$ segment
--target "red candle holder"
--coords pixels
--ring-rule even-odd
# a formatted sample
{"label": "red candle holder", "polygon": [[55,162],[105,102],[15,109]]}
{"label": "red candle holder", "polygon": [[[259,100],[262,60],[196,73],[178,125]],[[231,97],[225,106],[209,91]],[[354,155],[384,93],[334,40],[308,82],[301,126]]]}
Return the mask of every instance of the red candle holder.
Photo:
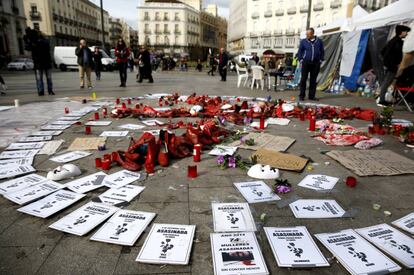
{"label": "red candle holder", "polygon": [[116,104],[119,105],[120,103],[120,99],[118,97],[116,100]]}
{"label": "red candle holder", "polygon": [[300,117],[300,121],[305,121],[305,115],[302,111],[299,116]]}
{"label": "red candle holder", "polygon": [[129,106],[130,105],[132,104],[132,99],[130,98],[129,97],[127,101]]}
{"label": "red candle holder", "polygon": [[91,126],[85,126],[85,134],[87,135],[91,134]]}
{"label": "red candle holder", "polygon": [[95,158],[95,167],[97,168],[101,168],[102,166],[102,159],[100,158]]}
{"label": "red candle holder", "polygon": [[111,161],[107,159],[103,159],[101,165],[103,170],[109,170],[111,165]]}
{"label": "red candle holder", "polygon": [[94,113],[94,118],[95,120],[99,120],[99,113],[97,112]]}
{"label": "red candle holder", "polygon": [[260,120],[260,127],[259,128],[263,130],[264,128],[265,130],[265,122],[264,117],[261,117]]}
{"label": "red candle holder", "polygon": [[239,97],[238,99],[237,97],[236,102],[240,102],[241,101]]}
{"label": "red candle holder", "polygon": [[194,162],[200,162],[201,160],[201,146],[200,144],[196,144],[195,146],[194,144],[193,154],[193,158]]}
{"label": "red candle holder", "polygon": [[127,108],[126,103],[122,103],[122,109],[126,109]]}
{"label": "red candle holder", "polygon": [[111,154],[104,154],[103,159],[106,160],[112,161]]}
{"label": "red candle holder", "polygon": [[375,134],[375,131],[373,126],[369,126],[368,129],[368,133],[372,135]]}
{"label": "red candle holder", "polygon": [[191,178],[196,178],[197,176],[197,166],[195,165],[191,166],[193,165],[189,165],[188,168],[188,177]]}
{"label": "red candle holder", "polygon": [[357,182],[356,178],[351,176],[349,176],[345,179],[347,180],[345,181],[347,186],[352,187],[352,188],[356,186]]}
{"label": "red candle holder", "polygon": [[148,162],[150,163],[145,163],[145,168],[147,173],[149,174],[153,174],[155,171],[155,167],[154,163]]}
{"label": "red candle holder", "polygon": [[67,114],[70,112],[69,108],[67,107],[64,108],[64,113]]}
{"label": "red candle holder", "polygon": [[312,116],[311,118],[310,116],[309,123],[309,131],[315,131],[316,127],[316,120],[314,116]]}

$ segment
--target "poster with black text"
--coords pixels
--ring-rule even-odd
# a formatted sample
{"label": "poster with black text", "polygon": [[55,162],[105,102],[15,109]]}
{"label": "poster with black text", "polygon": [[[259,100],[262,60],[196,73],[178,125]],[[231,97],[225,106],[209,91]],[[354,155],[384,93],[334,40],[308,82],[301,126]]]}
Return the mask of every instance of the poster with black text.
{"label": "poster with black text", "polygon": [[294,202],[289,205],[296,218],[340,218],[345,214],[345,210],[334,200],[316,200],[302,199]]}
{"label": "poster with black text", "polygon": [[339,178],[323,175],[308,175],[297,185],[303,187],[320,191],[323,190],[329,190],[333,189],[337,182],[338,182]]}
{"label": "poster with black text", "polygon": [[380,251],[359,235],[353,229],[349,229],[338,232],[315,234],[317,238],[335,257],[352,275],[372,274],[385,274],[401,270],[401,267],[386,256]]}
{"label": "poster with black text", "polygon": [[100,201],[101,202],[109,205],[113,205],[117,206],[122,204],[126,202],[129,202],[142,192],[145,188],[144,186],[128,185],[118,188],[111,188],[102,194],[98,197]]}
{"label": "poster with black text", "polygon": [[18,191],[4,194],[4,197],[20,205],[22,205],[33,201],[48,195],[56,191],[64,188],[64,185],[48,180],[43,182],[26,188]]}
{"label": "poster with black text", "polygon": [[272,190],[265,182],[261,181],[254,181],[252,182],[244,182],[234,183],[235,186],[243,196],[249,204],[250,203],[258,203],[263,202],[280,200],[281,198],[272,191]]}
{"label": "poster with black text", "polygon": [[8,151],[4,151],[0,153],[0,159],[10,159],[27,158],[31,158],[35,156],[39,151],[39,149],[35,149],[31,150],[22,150]]}
{"label": "poster with black text", "polygon": [[36,169],[30,165],[14,165],[16,166],[12,166],[0,167],[0,179],[5,179],[34,172],[36,171]]}
{"label": "poster with black text", "polygon": [[105,177],[103,184],[104,185],[110,188],[119,188],[121,187],[129,184],[140,179],[141,175],[138,173],[126,170],[122,170],[117,172],[116,172]]}
{"label": "poster with black text", "polygon": [[228,275],[249,274],[262,275],[269,274],[268,270],[254,232],[238,232],[236,233],[211,233],[210,236],[214,270],[214,275]]}
{"label": "poster with black text", "polygon": [[84,177],[83,177],[67,183],[65,184],[67,188],[75,192],[80,193],[86,193],[104,186],[103,183],[104,178],[108,175],[103,172],[98,172]]}
{"label": "poster with black text", "polygon": [[414,234],[414,212],[413,212],[397,220],[392,222],[392,224],[410,233],[410,234]]}
{"label": "poster with black text", "polygon": [[329,263],[316,245],[305,226],[298,226],[296,227],[263,227],[272,250],[275,258],[279,267],[305,268],[329,266]]}
{"label": "poster with black text", "polygon": [[248,203],[212,203],[212,209],[214,228],[214,232],[243,232],[256,231],[256,227]]}
{"label": "poster with black text", "polygon": [[135,261],[146,263],[165,264],[184,265],[188,264],[191,252],[195,230],[195,225],[160,224],[154,224],[151,229],[138,255]]}
{"label": "poster with black text", "polygon": [[24,165],[32,165],[33,163],[33,157],[28,157],[30,158],[26,158],[8,159],[4,159],[0,160],[0,168],[3,168],[7,166]]}
{"label": "poster with black text", "polygon": [[122,245],[129,246],[133,246],[136,241],[154,218],[156,214],[154,213],[137,211],[129,210],[118,210],[91,238],[91,240]]}
{"label": "poster with black text", "polygon": [[25,176],[14,179],[0,183],[0,194],[10,193],[18,191],[43,182],[47,181],[49,180],[45,177],[35,174],[31,174]]}
{"label": "poster with black text", "polygon": [[91,153],[84,151],[74,151],[70,152],[50,158],[50,160],[59,163],[65,163],[69,162],[86,157],[90,155],[91,155]]}

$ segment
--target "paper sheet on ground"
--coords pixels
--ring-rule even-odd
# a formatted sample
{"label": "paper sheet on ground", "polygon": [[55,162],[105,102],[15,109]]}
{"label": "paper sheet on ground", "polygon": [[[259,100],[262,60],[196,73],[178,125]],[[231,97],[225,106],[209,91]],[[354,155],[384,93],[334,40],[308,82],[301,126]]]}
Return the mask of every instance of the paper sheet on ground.
{"label": "paper sheet on ground", "polygon": [[308,175],[297,185],[299,186],[311,189],[318,190],[329,190],[333,189],[337,182],[338,182],[339,178],[323,175]]}
{"label": "paper sheet on ground", "polygon": [[290,120],[285,118],[269,118],[265,121],[269,124],[272,125],[278,125],[285,126],[289,124],[290,122]]}
{"label": "paper sheet on ground", "polygon": [[101,145],[105,145],[106,139],[106,137],[89,137],[81,138],[77,137],[71,144],[68,149],[69,151],[86,150],[98,150],[98,146]]}
{"label": "paper sheet on ground", "polygon": [[80,193],[86,193],[104,186],[103,183],[104,178],[108,175],[103,172],[98,172],[91,175],[86,176],[67,183],[65,185],[67,188],[75,192]]}
{"label": "paper sheet on ground", "polygon": [[63,140],[53,140],[51,141],[47,141],[44,147],[40,150],[38,154],[40,155],[44,154],[45,155],[52,155],[56,153],[56,152],[59,148],[65,141]]}
{"label": "paper sheet on ground", "polygon": [[195,230],[195,225],[160,224],[154,224],[145,241],[136,259],[139,262],[161,264],[165,264],[186,265],[188,264],[191,252]]}
{"label": "paper sheet on ground", "polygon": [[209,155],[220,156],[227,156],[225,155],[233,156],[233,154],[237,151],[237,147],[228,146],[222,145],[216,145],[209,153]]}
{"label": "paper sheet on ground", "polygon": [[264,227],[267,239],[271,247],[278,266],[281,267],[306,268],[328,266],[330,265],[313,240],[305,226],[298,226],[296,227]]}
{"label": "paper sheet on ground", "polygon": [[90,126],[108,126],[113,122],[111,121],[89,121],[85,123],[85,125]]}
{"label": "paper sheet on ground", "polygon": [[119,127],[119,128],[131,130],[140,130],[146,127],[146,126],[141,125],[137,124],[125,124],[120,126]]}
{"label": "paper sheet on ground", "polygon": [[101,137],[123,137],[127,136],[129,132],[127,131],[105,131],[100,134]]}
{"label": "paper sheet on ground", "polygon": [[271,151],[282,152],[286,151],[296,140],[289,137],[279,136],[275,136],[270,134],[264,133],[260,133],[252,132],[243,137],[243,140],[254,139],[254,145],[250,146],[243,143],[239,140],[232,142],[227,146],[235,146],[243,149],[256,150],[262,149],[266,149]]}
{"label": "paper sheet on ground", "polygon": [[411,234],[414,234],[414,212],[413,212],[397,220],[392,222],[392,224],[402,229]]}
{"label": "paper sheet on ground", "polygon": [[293,213],[296,218],[341,218],[345,213],[342,207],[334,200],[320,200],[302,199],[294,202],[289,205]]}
{"label": "paper sheet on ground", "polygon": [[335,257],[352,275],[366,274],[385,274],[398,271],[402,268],[399,266],[380,251],[360,236],[352,229],[348,229],[339,232],[315,234],[318,239]]}
{"label": "paper sheet on ground", "polygon": [[35,156],[39,151],[40,150],[37,149],[33,150],[24,150],[8,151],[4,151],[0,153],[0,159],[10,159],[27,158],[31,158]]}
{"label": "paper sheet on ground", "polygon": [[362,151],[358,150],[338,151],[334,150],[325,154],[337,161],[348,169],[360,176],[372,176],[376,175],[385,176],[390,176],[404,174],[414,174],[414,161],[389,150],[366,150]]}
{"label": "paper sheet on ground", "polygon": [[31,173],[36,171],[36,169],[30,165],[16,165],[14,166],[10,166],[0,167],[0,179],[10,178],[13,177],[26,174]]}
{"label": "paper sheet on ground", "polygon": [[122,245],[127,246],[133,246],[143,232],[154,218],[157,215],[154,213],[137,211],[129,210],[118,210],[91,238],[91,240]]}
{"label": "paper sheet on ground", "polygon": [[59,120],[51,122],[52,125],[72,125],[76,123],[78,121],[68,120],[64,120],[62,121]]}
{"label": "paper sheet on ground", "polygon": [[3,168],[7,166],[25,165],[32,165],[33,163],[33,157],[29,157],[29,158],[10,159],[6,159],[0,160],[0,168]]}
{"label": "paper sheet on ground", "polygon": [[212,209],[214,229],[215,232],[231,232],[256,231],[256,226],[253,219],[248,203],[212,203]]}
{"label": "paper sheet on ground", "polygon": [[148,120],[140,121],[144,124],[148,126],[154,126],[161,125],[165,124],[163,122],[156,119],[152,119],[154,120]]}
{"label": "paper sheet on ground", "polygon": [[22,150],[37,149],[41,149],[45,144],[45,142],[29,142],[27,143],[12,143],[5,149],[8,150]]}
{"label": "paper sheet on ground", "polygon": [[49,160],[59,163],[65,163],[69,162],[86,157],[90,155],[91,155],[91,153],[83,151],[72,151],[52,158]]}
{"label": "paper sheet on ground", "polygon": [[42,126],[41,126],[40,130],[64,130],[72,126],[70,125],[55,125],[50,124]]}
{"label": "paper sheet on ground", "polygon": [[4,197],[20,205],[22,205],[33,201],[48,195],[56,191],[64,188],[64,185],[48,180],[35,185],[30,186],[24,189],[18,190],[19,191],[4,194]]}
{"label": "paper sheet on ground", "polygon": [[243,196],[249,204],[250,203],[255,203],[280,200],[281,198],[272,191],[272,190],[265,182],[261,181],[255,181],[251,182],[244,182],[234,183],[235,186]]}
{"label": "paper sheet on ground", "polygon": [[83,117],[79,116],[64,116],[60,117],[56,120],[63,121],[76,121],[81,119]]}
{"label": "paper sheet on ground", "polygon": [[47,136],[51,135],[52,136],[56,136],[60,135],[63,131],[35,131],[30,134],[30,136]]}
{"label": "paper sheet on ground", "polygon": [[258,163],[266,165],[270,165],[271,167],[280,169],[284,170],[295,171],[299,172],[303,170],[309,160],[307,159],[290,154],[278,152],[273,151],[265,149],[260,149],[251,155],[256,156],[258,160]]}
{"label": "paper sheet on ground", "polygon": [[33,142],[48,141],[52,140],[53,136],[49,135],[45,135],[47,136],[36,136],[30,137],[32,136],[20,138],[19,141],[20,142]]}
{"label": "paper sheet on ground", "polygon": [[126,185],[130,184],[140,179],[141,175],[142,174],[126,170],[122,170],[115,173],[109,175],[105,177],[105,178],[102,184],[110,188],[119,188]]}
{"label": "paper sheet on ground", "polygon": [[144,186],[130,185],[125,185],[125,186],[118,188],[111,188],[102,194],[98,196],[99,202],[101,202],[110,205],[118,206],[122,206],[123,203],[129,202],[132,200],[142,192],[145,188]]}
{"label": "paper sheet on ground", "polygon": [[35,174],[32,174],[24,176],[14,179],[10,180],[0,183],[0,194],[10,193],[18,191],[29,187],[40,183],[48,181],[49,180],[45,177]]}

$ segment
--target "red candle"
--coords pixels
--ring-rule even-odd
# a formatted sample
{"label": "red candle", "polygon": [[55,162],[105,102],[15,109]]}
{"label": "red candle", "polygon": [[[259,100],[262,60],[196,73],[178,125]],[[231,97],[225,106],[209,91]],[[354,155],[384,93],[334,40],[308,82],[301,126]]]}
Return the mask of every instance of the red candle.
{"label": "red candle", "polygon": [[101,168],[102,166],[102,159],[100,158],[95,158],[95,167],[97,168]]}
{"label": "red candle", "polygon": [[116,104],[119,105],[120,103],[120,99],[118,97],[116,100]]}
{"label": "red candle", "polygon": [[260,120],[260,127],[259,128],[263,130],[264,128],[265,130],[265,122],[264,117],[261,117]]}
{"label": "red candle", "polygon": [[305,115],[302,111],[300,114],[300,121],[305,121]]}
{"label": "red candle", "polygon": [[155,171],[155,167],[154,163],[150,162],[146,163],[145,164],[145,168],[147,173],[149,174],[153,174]]}
{"label": "red candle", "polygon": [[239,102],[241,101],[240,98],[237,98],[236,101]]}
{"label": "red candle", "polygon": [[68,107],[65,107],[64,109],[64,113],[67,114],[70,112]]}
{"label": "red candle", "polygon": [[94,118],[95,120],[99,120],[99,113],[97,112],[94,113]]}
{"label": "red candle", "polygon": [[91,134],[91,126],[85,126],[85,134],[87,135]]}
{"label": "red candle", "polygon": [[103,170],[109,170],[111,165],[111,161],[107,159],[103,159],[101,165]]}
{"label": "red candle", "polygon": [[111,155],[112,154],[104,154],[103,158],[104,160],[108,160],[111,161],[112,160]]}
{"label": "red candle", "polygon": [[129,97],[127,101],[129,106],[130,104],[131,106],[132,102],[131,97],[130,99]]}
{"label": "red candle", "polygon": [[201,146],[200,144],[196,144],[195,146],[194,144],[193,154],[193,158],[194,162],[200,162],[201,158]]}
{"label": "red candle", "polygon": [[197,176],[197,167],[195,164],[194,166],[190,165],[188,167],[188,177],[192,178],[196,178]]}
{"label": "red candle", "polygon": [[310,122],[309,127],[309,131],[315,131],[316,127],[316,120],[314,116],[312,116],[311,118],[310,116],[309,124]]}
{"label": "red candle", "polygon": [[371,134],[375,134],[374,127],[373,126],[369,126],[368,129],[368,133]]}
{"label": "red candle", "polygon": [[127,107],[126,108],[126,103],[122,103],[122,109],[126,109]]}
{"label": "red candle", "polygon": [[102,112],[104,117],[106,117],[108,112],[107,107],[103,107],[103,108]]}
{"label": "red candle", "polygon": [[348,176],[346,179],[346,185],[350,187],[355,187],[357,183],[357,182],[356,178],[352,177],[353,176]]}

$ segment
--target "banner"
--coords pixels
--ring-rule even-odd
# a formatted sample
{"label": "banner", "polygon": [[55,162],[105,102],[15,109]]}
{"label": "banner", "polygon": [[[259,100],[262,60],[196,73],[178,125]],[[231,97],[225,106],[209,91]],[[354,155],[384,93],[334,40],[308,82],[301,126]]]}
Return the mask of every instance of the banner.
{"label": "banner", "polygon": [[195,225],[156,224],[154,224],[149,234],[136,259],[136,261],[145,263],[166,264],[186,265],[188,264],[191,252],[195,230]]}
{"label": "banner", "polygon": [[316,200],[302,199],[294,202],[289,205],[293,213],[296,218],[339,218],[343,216],[345,212],[339,204],[334,200]]}
{"label": "banner", "polygon": [[104,178],[108,175],[103,172],[97,172],[97,173],[83,177],[67,183],[65,185],[67,188],[75,192],[80,193],[86,193],[104,186],[103,183]]}
{"label": "banner", "polygon": [[337,182],[338,182],[339,178],[327,176],[325,175],[308,175],[297,185],[299,186],[311,189],[318,190],[329,190],[333,189]]}
{"label": "banner", "polygon": [[394,225],[410,233],[410,234],[414,234],[414,212],[412,213],[407,215],[391,223]]}
{"label": "banner", "polygon": [[390,226],[386,224],[381,224],[379,225],[357,229],[355,231],[370,242],[389,255],[404,265],[408,268],[414,268],[414,238],[409,237],[397,230]]}
{"label": "banner", "polygon": [[49,180],[45,177],[35,174],[30,174],[32,175],[28,175],[14,179],[0,183],[0,194],[3,194],[15,192],[43,182],[48,181]]}
{"label": "banner", "polygon": [[61,184],[48,180],[41,183],[27,187],[27,188],[10,193],[3,194],[5,198],[14,202],[20,205],[22,205],[33,201],[48,195],[56,191],[64,188],[65,186]]}
{"label": "banner", "polygon": [[145,188],[144,186],[128,185],[118,188],[111,188],[99,196],[98,199],[103,203],[116,206],[121,205],[126,202],[129,202],[141,193]]}
{"label": "banner", "polygon": [[87,156],[91,155],[91,153],[84,151],[73,151],[51,158],[50,159],[50,160],[58,163],[65,163],[69,162],[86,157]]}
{"label": "banner", "polygon": [[212,203],[212,209],[214,228],[214,232],[225,232],[256,231],[256,227],[249,207],[248,203]]}
{"label": "banner", "polygon": [[387,257],[368,242],[361,237],[352,229],[349,229],[334,233],[330,233],[314,234],[318,239],[335,257],[350,273],[355,275],[364,274],[385,274],[401,270],[401,267]]}
{"label": "banner", "polygon": [[264,275],[269,273],[255,235],[253,232],[241,232],[239,233],[211,233],[210,235],[214,272],[215,275],[222,275],[247,274]]}
{"label": "banner", "polygon": [[119,188],[121,187],[129,184],[140,179],[141,176],[140,173],[133,172],[126,170],[122,170],[115,173],[109,175],[105,177],[103,184],[104,185],[110,188]]}
{"label": "banner", "polygon": [[23,207],[18,209],[17,211],[42,218],[46,218],[68,207],[83,198],[86,195],[80,194],[73,192],[64,190],[60,190],[40,200],[34,202]]}
{"label": "banner", "polygon": [[249,204],[250,203],[255,203],[280,200],[281,198],[272,191],[272,190],[265,182],[261,181],[256,181],[252,182],[246,182],[234,183],[235,186],[243,196]]}
{"label": "banner", "polygon": [[329,266],[329,263],[316,245],[305,226],[299,226],[297,227],[263,227],[272,250],[275,258],[279,267],[305,268]]}
{"label": "banner", "polygon": [[84,235],[114,214],[118,209],[118,208],[99,203],[89,202],[76,210],[65,216],[48,227],[58,230],[80,236]]}
{"label": "banner", "polygon": [[118,210],[91,238],[91,240],[122,245],[127,246],[133,246],[134,244],[156,215],[155,213],[135,211],[131,210]]}

